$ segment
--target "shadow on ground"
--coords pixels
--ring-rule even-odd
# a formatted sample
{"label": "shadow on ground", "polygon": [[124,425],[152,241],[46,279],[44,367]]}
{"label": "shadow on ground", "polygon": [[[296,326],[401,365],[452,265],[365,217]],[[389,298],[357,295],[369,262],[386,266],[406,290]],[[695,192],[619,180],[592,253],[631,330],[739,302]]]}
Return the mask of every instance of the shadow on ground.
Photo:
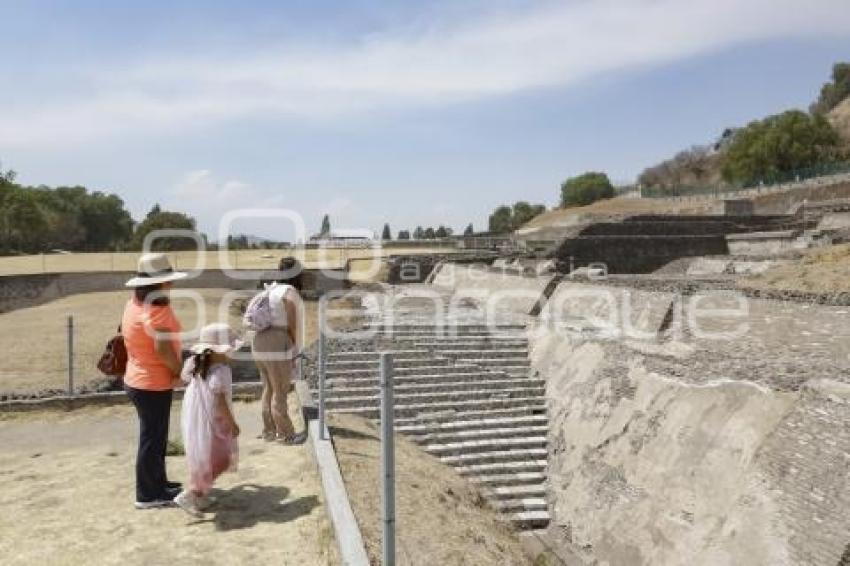
{"label": "shadow on ground", "polygon": [[217,530],[226,531],[250,528],[260,523],[284,523],[292,521],[309,514],[319,503],[318,496],[309,496],[287,501],[286,499],[290,492],[289,488],[278,486],[262,486],[254,484],[243,484],[228,490],[214,490],[213,494],[218,500],[212,520]]}

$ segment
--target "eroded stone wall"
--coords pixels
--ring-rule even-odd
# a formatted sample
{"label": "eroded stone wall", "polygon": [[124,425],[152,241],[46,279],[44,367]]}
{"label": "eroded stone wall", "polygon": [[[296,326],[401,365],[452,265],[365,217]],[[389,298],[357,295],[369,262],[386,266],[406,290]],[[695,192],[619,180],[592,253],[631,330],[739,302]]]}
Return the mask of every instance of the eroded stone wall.
{"label": "eroded stone wall", "polygon": [[[766,344],[757,359],[738,353],[735,341],[726,346],[731,365],[742,366],[738,375],[726,371],[727,367],[714,363],[689,375],[668,371],[666,367],[689,367],[702,345],[684,340],[613,339],[588,330],[599,326],[590,320],[607,315],[607,301],[540,318],[530,329],[532,365],[546,380],[550,422],[549,494],[555,532],[574,549],[604,563],[636,565],[754,565],[839,564],[850,540],[850,386],[843,376],[820,371],[820,378],[796,381],[794,386],[771,387],[773,368],[765,356],[778,357],[780,345],[772,346],[766,334],[759,334],[753,341]],[[662,294],[649,294],[636,302],[654,301],[661,305],[668,299]],[[766,325],[776,327],[775,311],[766,307]],[[567,291],[558,288],[553,298]]]}

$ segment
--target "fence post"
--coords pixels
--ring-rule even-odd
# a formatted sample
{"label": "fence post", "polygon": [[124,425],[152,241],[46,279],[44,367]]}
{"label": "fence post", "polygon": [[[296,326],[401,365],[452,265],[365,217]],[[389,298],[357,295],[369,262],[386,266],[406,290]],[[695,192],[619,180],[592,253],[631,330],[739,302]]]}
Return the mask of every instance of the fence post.
{"label": "fence post", "polygon": [[74,326],[73,315],[69,315],[67,318],[67,342],[68,364],[68,395],[73,397],[74,393]]}
{"label": "fence post", "polygon": [[321,440],[327,440],[325,419],[326,359],[326,341],[324,323],[325,325],[325,302],[321,297],[319,301],[318,322],[319,337],[318,344],[318,362],[319,404],[319,436]]}
{"label": "fence post", "polygon": [[391,353],[382,352],[380,357],[381,419],[381,461],[383,540],[383,566],[395,566],[395,480],[394,445],[393,357]]}

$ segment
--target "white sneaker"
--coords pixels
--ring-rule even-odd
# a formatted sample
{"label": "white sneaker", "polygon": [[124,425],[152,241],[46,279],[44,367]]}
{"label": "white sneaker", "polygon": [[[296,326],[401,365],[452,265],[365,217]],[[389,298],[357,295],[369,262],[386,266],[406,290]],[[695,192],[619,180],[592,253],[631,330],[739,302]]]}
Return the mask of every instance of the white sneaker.
{"label": "white sneaker", "polygon": [[197,497],[193,493],[183,490],[174,498],[173,502],[191,516],[198,518],[203,517],[203,512],[200,510]]}
{"label": "white sneaker", "polygon": [[134,505],[136,509],[142,510],[149,509],[168,507],[174,506],[174,501],[166,499],[156,499],[149,501],[136,501]]}

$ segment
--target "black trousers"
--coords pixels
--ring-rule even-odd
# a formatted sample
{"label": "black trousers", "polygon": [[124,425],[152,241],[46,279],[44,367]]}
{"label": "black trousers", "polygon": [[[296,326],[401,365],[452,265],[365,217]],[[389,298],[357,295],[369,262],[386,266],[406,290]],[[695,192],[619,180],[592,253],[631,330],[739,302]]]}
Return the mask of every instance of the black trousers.
{"label": "black trousers", "polygon": [[151,391],[135,389],[125,385],[125,391],[136,408],[140,425],[139,443],[136,462],[136,501],[147,502],[167,497],[165,491],[167,480],[165,461],[172,399],[172,391]]}

